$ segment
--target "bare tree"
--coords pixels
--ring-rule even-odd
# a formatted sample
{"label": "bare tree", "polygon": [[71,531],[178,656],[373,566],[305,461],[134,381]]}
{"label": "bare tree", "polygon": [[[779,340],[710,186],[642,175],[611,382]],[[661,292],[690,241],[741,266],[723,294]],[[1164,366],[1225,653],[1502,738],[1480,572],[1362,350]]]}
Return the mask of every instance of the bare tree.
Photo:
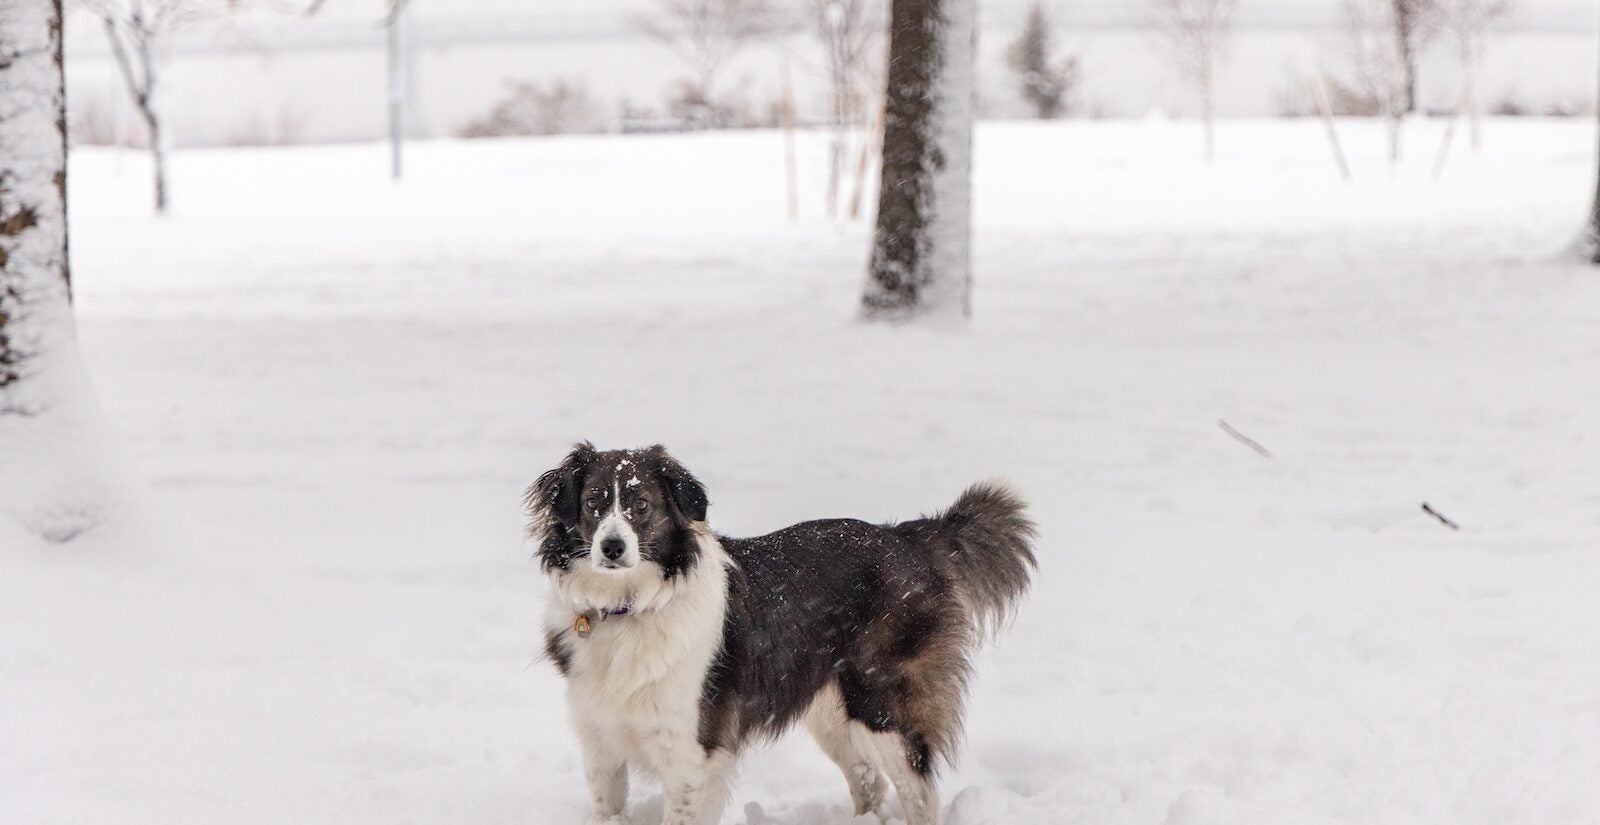
{"label": "bare tree", "polygon": [[1396,15],[1396,0],[1344,0],[1347,29],[1347,68],[1349,75],[1346,97],[1367,102],[1374,112],[1386,119],[1391,171],[1398,167],[1402,155],[1404,119],[1414,98],[1412,86],[1416,71],[1406,63],[1413,54],[1401,46],[1407,38],[1399,33],[1404,29]]}
{"label": "bare tree", "polygon": [[831,142],[827,192],[827,209],[830,216],[837,214],[840,185],[850,153],[850,138],[853,131],[861,126],[866,112],[864,87],[873,73],[872,48],[878,35],[871,23],[882,5],[880,0],[805,0],[806,8],[823,49],[830,99],[829,116],[833,134]]}
{"label": "bare tree", "polygon": [[641,32],[663,44],[690,69],[690,77],[681,84],[678,103],[687,109],[699,111],[702,120],[721,126],[726,117],[717,103],[716,81],[731,59],[755,40],[770,32],[775,22],[775,10],[768,0],[655,0],[654,12],[635,18],[635,25]]}
{"label": "bare tree", "polygon": [[56,542],[69,540],[91,524],[89,512],[71,503],[94,495],[82,485],[83,432],[77,428],[85,404],[73,404],[82,385],[70,304],[71,296],[67,249],[66,128],[62,58],[62,0],[8,0],[0,3],[0,148],[0,298],[0,518],[16,517],[31,531]]}
{"label": "bare tree", "polygon": [[1418,111],[1418,64],[1421,53],[1437,32],[1439,22],[1440,0],[1388,0],[1391,11],[1388,19],[1403,73],[1404,100],[1403,113],[1409,114]]}
{"label": "bare tree", "polygon": [[[386,59],[386,95],[392,179],[401,180],[403,169],[403,150],[407,132],[407,114],[410,56],[406,39],[407,23],[406,13],[412,0],[386,0],[387,8],[380,25],[385,29]],[[308,16],[316,15],[326,4],[328,0],[309,0],[303,11]],[[232,6],[240,0],[227,0]]]}
{"label": "bare tree", "polygon": [[1454,43],[1463,72],[1462,107],[1469,123],[1470,145],[1474,152],[1482,148],[1482,107],[1478,82],[1487,54],[1489,32],[1508,16],[1511,8],[1511,0],[1444,0],[1442,19]]}
{"label": "bare tree", "polygon": [[495,104],[488,114],[465,125],[456,132],[458,136],[472,138],[520,135],[547,135],[595,133],[603,130],[604,122],[598,106],[580,81],[558,79],[546,84],[525,80],[508,82],[508,93]]}
{"label": "bare tree", "polygon": [[222,3],[207,3],[200,0],[83,0],[83,5],[102,21],[117,66],[133,104],[145,126],[153,164],[155,212],[164,214],[168,206],[167,164],[171,137],[165,128],[162,74],[170,39],[175,33],[204,19],[218,11]]}
{"label": "bare tree", "polygon": [[1178,70],[1193,87],[1198,96],[1203,121],[1206,159],[1210,162],[1215,158],[1215,81],[1218,64],[1225,58],[1231,33],[1231,21],[1237,0],[1152,0],[1169,53]]}
{"label": "bare tree", "polygon": [[1055,55],[1054,31],[1043,1],[1036,0],[1029,9],[1023,29],[1006,51],[1007,62],[1016,73],[1020,95],[1033,109],[1038,119],[1051,119],[1071,112],[1079,74],[1079,63],[1075,54],[1059,59]]}
{"label": "bare tree", "polygon": [[906,320],[920,318],[961,321],[970,315],[970,275],[971,145],[976,83],[976,0],[892,0],[890,17],[890,37],[879,205],[863,305],[864,316],[871,319]]}

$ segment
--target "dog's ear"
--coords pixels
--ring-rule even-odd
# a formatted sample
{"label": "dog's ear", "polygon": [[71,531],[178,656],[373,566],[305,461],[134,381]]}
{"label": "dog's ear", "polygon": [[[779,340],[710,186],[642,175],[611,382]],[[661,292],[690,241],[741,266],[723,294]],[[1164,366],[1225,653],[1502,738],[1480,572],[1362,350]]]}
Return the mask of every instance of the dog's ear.
{"label": "dog's ear", "polygon": [[649,449],[658,478],[672,505],[689,522],[704,522],[707,516],[708,498],[703,484],[697,479],[680,463],[668,454],[663,446],[655,445]]}
{"label": "dog's ear", "polygon": [[568,529],[575,527],[580,519],[581,486],[598,454],[590,442],[582,442],[575,445],[570,454],[556,467],[543,474],[526,492],[525,497],[533,530],[548,535],[558,526]]}

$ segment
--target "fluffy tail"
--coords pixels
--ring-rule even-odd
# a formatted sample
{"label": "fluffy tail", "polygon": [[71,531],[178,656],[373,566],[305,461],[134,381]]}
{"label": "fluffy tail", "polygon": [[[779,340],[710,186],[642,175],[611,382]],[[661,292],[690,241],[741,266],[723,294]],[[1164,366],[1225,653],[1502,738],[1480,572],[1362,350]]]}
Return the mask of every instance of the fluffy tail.
{"label": "fluffy tail", "polygon": [[1029,587],[1031,572],[1038,566],[1032,546],[1036,533],[1035,524],[1025,515],[1026,505],[1016,493],[1004,486],[993,483],[978,483],[965,490],[951,507],[931,519],[937,532],[947,543],[941,549],[976,625],[987,633],[997,631],[1014,612],[1017,602]]}

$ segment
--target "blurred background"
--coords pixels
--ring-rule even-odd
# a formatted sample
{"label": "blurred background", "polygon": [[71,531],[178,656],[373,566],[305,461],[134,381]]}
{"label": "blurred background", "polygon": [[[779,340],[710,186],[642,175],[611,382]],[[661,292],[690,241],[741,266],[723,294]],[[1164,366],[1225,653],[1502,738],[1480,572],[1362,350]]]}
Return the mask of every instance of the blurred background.
{"label": "blurred background", "polygon": [[[568,133],[777,126],[788,93],[802,125],[828,123],[832,110],[829,60],[840,25],[854,29],[842,37],[860,52],[849,68],[852,91],[867,109],[881,93],[886,4],[880,0],[733,5],[723,14],[753,16],[746,31],[730,38],[727,57],[711,75],[716,113],[695,112],[696,58],[656,34],[675,25],[673,5],[640,0],[453,0],[416,0],[402,13],[405,132],[419,138],[527,132]],[[248,145],[370,140],[386,134],[386,4],[383,0],[329,0],[313,15],[295,14],[296,6],[229,10],[218,1],[204,18],[179,25],[168,40],[165,80],[174,143],[179,146]],[[1010,52],[1037,7],[1048,18],[1054,63],[1072,65],[1056,116],[1082,118],[1194,117],[1200,112],[1182,77],[1171,68],[1159,5],[1129,0],[988,0],[981,4],[980,113],[985,118],[1016,119],[1039,114],[1021,90]],[[1333,88],[1337,114],[1377,114],[1378,105],[1363,84],[1358,39],[1376,36],[1379,24],[1343,0],[1240,0],[1232,16],[1227,59],[1215,76],[1217,114],[1227,117],[1307,116],[1316,112],[1306,81],[1321,74]],[[1597,4],[1591,0],[1512,0],[1473,6],[1496,9],[1482,24],[1486,43],[1477,67],[1479,104],[1491,114],[1576,116],[1592,109]],[[79,8],[69,23],[67,46],[75,138],[84,144],[137,144],[144,140],[103,32],[88,10]],[[1419,56],[1418,110],[1439,115],[1458,110],[1465,67],[1453,32],[1443,20]],[[523,115],[521,123],[494,116],[508,107]]]}
{"label": "blurred background", "polygon": [[[1017,621],[978,659],[963,759],[942,780],[948,825],[1591,824],[1600,816],[1600,381],[1600,216],[1596,212],[1600,0],[985,0],[977,4],[973,144],[945,143],[950,232],[915,235],[877,207],[910,185],[895,165],[911,142],[886,136],[886,0],[82,0],[65,4],[71,307],[64,261],[0,254],[0,277],[32,265],[45,289],[0,291],[0,333],[54,325],[62,354],[35,375],[87,375],[90,388],[50,408],[0,396],[0,821],[10,825],[583,822],[587,801],[558,675],[540,656],[546,587],[525,534],[522,490],[582,438],[605,448],[663,443],[709,487],[713,527],[739,536],[817,517],[907,518],[945,506],[970,482],[999,476],[1020,489],[1040,527],[1040,571]],[[855,825],[839,774],[808,742],[790,737],[745,759],[725,824]],[[954,323],[880,323],[863,309],[885,284],[882,248],[916,237],[944,248]],[[0,243],[62,221],[10,220],[20,141],[0,155]],[[660,788],[641,777],[629,813],[637,824],[660,817]],[[0,135],[38,106],[32,97],[0,117]],[[0,106],[16,88],[0,60]]]}

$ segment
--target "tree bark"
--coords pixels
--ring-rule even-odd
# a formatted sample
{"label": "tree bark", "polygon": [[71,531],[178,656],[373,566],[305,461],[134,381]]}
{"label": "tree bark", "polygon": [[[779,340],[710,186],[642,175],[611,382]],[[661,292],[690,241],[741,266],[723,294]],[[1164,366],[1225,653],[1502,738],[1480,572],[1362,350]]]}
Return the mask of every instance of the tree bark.
{"label": "tree bark", "polygon": [[66,205],[66,134],[61,42],[62,0],[3,0],[0,4],[0,521],[13,521],[25,531],[53,543],[67,542],[99,523],[113,499],[114,480],[104,468],[104,428],[78,356],[71,308]]}
{"label": "tree bark", "polygon": [[167,138],[158,115],[153,112],[146,112],[145,117],[152,159],[154,194],[154,207],[157,214],[165,214],[168,208],[167,163],[168,157]]}
{"label": "tree bark", "polygon": [[1417,109],[1416,31],[1418,24],[1418,0],[1394,0],[1395,25],[1398,48],[1404,74],[1404,85],[1403,114],[1413,114]]}
{"label": "tree bark", "polygon": [[871,319],[906,320],[919,316],[963,320],[970,315],[970,172],[976,37],[976,0],[892,0],[888,73],[879,206],[868,277],[863,297],[863,315]]}
{"label": "tree bark", "polygon": [[63,337],[71,339],[70,282],[67,253],[65,140],[66,136],[61,40],[61,0],[8,0],[0,4],[0,166],[0,415],[37,413],[42,402],[30,386],[38,367],[37,359]]}
{"label": "tree bark", "polygon": [[[1591,264],[1600,265],[1600,173],[1597,173],[1596,194],[1591,206],[1591,210],[1583,241],[1582,251]],[[1597,165],[1600,165],[1600,151],[1597,151]],[[1597,109],[1597,118],[1600,118],[1600,109]]]}

